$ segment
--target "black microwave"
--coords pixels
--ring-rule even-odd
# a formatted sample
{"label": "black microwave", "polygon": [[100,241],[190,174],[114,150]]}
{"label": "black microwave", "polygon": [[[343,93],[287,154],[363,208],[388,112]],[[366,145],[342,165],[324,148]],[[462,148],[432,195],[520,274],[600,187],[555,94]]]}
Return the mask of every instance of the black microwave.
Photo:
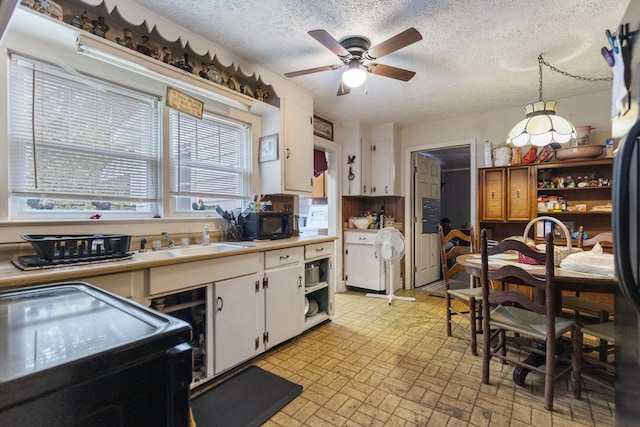
{"label": "black microwave", "polygon": [[298,228],[295,215],[290,212],[280,212],[266,211],[264,212],[252,212],[245,216],[241,214],[239,223],[242,225],[242,232],[243,240],[262,240],[283,239],[298,235]]}

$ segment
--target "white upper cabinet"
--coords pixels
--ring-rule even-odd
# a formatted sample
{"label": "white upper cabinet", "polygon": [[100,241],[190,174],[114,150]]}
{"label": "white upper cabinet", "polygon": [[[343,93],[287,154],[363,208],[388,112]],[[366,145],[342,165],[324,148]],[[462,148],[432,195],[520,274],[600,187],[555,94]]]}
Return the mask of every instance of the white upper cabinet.
{"label": "white upper cabinet", "polygon": [[400,161],[401,154],[400,139],[400,129],[396,124],[392,123],[380,125],[372,127],[371,162],[372,168],[371,195],[376,196],[401,196]]}
{"label": "white upper cabinet", "polygon": [[343,152],[345,169],[343,172],[344,181],[343,190],[343,195],[371,195],[371,129],[369,125],[360,121],[352,121],[343,124],[344,139],[343,140]]}
{"label": "white upper cabinet", "polygon": [[[359,121],[355,121],[344,124],[344,152],[346,169],[343,174],[345,178],[343,190],[343,195],[372,196],[401,196],[400,165],[400,128],[394,123],[378,125],[372,127]],[[349,160],[355,155],[355,161],[349,164]]]}
{"label": "white upper cabinet", "polygon": [[279,137],[278,158],[272,161],[260,162],[259,167],[261,182],[261,193],[268,194],[313,194],[313,114],[311,105],[306,106],[301,102],[281,98],[280,114],[263,117],[263,135],[278,133],[273,123],[277,121],[281,130]]}

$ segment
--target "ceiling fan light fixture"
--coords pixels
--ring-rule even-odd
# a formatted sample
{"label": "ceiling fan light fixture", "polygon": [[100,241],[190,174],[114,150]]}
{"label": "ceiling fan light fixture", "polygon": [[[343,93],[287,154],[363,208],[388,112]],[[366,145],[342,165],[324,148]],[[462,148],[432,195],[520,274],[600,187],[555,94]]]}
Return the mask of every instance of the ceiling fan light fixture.
{"label": "ceiling fan light fixture", "polygon": [[367,80],[366,72],[361,66],[358,60],[352,60],[349,64],[348,69],[343,73],[342,78],[343,83],[351,88],[359,87],[361,85]]}

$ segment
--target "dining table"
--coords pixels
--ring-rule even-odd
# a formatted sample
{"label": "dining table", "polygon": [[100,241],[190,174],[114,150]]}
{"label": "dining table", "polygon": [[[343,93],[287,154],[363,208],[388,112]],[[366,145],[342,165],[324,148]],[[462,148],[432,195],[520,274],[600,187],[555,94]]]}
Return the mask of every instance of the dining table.
{"label": "dining table", "polygon": [[[570,270],[556,266],[554,270],[554,282],[557,288],[557,296],[558,306],[556,310],[559,315],[562,310],[561,300],[562,291],[615,294],[617,287],[617,283],[614,275],[602,275]],[[528,264],[518,262],[518,253],[502,253],[488,256],[489,269],[496,269],[506,265],[514,265],[524,269],[534,276],[545,277],[545,266]],[[456,262],[463,266],[466,272],[475,277],[480,278],[482,266],[480,254],[476,253],[458,255]],[[513,379],[516,384],[523,386],[529,370],[517,365],[513,373]],[[524,361],[534,366],[538,366],[544,363],[544,358],[537,354],[533,353]]]}

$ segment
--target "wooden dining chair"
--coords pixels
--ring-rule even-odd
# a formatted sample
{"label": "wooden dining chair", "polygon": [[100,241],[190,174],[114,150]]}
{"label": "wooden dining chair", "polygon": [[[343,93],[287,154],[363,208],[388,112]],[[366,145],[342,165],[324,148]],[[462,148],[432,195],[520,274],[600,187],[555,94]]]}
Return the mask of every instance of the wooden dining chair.
{"label": "wooden dining chair", "polygon": [[[580,323],[584,321],[584,323],[605,323],[609,321],[614,313],[614,306],[610,303],[592,300],[581,296],[579,292],[576,292],[572,295],[564,295],[562,298],[562,304],[563,308],[571,311],[576,322]],[[582,249],[591,248],[598,243],[613,243],[612,231],[600,233],[588,239],[584,239],[584,227],[580,226],[578,234],[578,241],[577,246]],[[603,363],[607,359],[606,345],[606,341],[602,340],[601,345],[600,359]],[[588,319],[581,319],[586,316]]]}
{"label": "wooden dining chair", "polygon": [[[608,355],[614,350],[615,342],[615,321],[591,325],[577,325],[572,358],[572,364],[574,368],[572,372],[572,387],[575,399],[581,399],[582,381],[584,379],[592,381],[600,386],[604,386],[610,390],[614,390],[614,363],[608,360]],[[584,335],[588,335],[595,338],[600,344],[596,346],[590,345],[584,345]],[[598,359],[584,357],[584,355],[593,351],[597,351],[600,354]],[[603,360],[602,355],[603,353],[607,355]]]}
{"label": "wooden dining chair", "polygon": [[[457,256],[466,253],[472,253],[476,250],[474,228],[470,226],[470,234],[468,235],[457,229],[453,229],[445,236],[442,226],[438,226],[441,244],[441,255],[442,271],[445,288],[447,335],[452,337],[452,327],[460,328],[470,335],[470,347],[473,355],[477,355],[477,334],[481,329],[481,301],[482,289],[478,286],[456,289],[452,288],[453,278],[457,273],[465,271],[463,267],[455,261]],[[468,243],[468,247],[453,243],[456,239]],[[453,320],[455,316],[459,316],[465,320],[461,323]],[[461,304],[455,304],[456,299]],[[474,277],[473,284],[477,283]],[[463,303],[464,309],[460,307]]]}
{"label": "wooden dining chair", "polygon": [[[559,371],[555,370],[560,360],[570,360],[571,346],[565,348],[557,347],[556,343],[564,334],[570,331],[573,341],[574,321],[555,315],[558,309],[554,284],[554,258],[553,237],[550,232],[546,238],[545,253],[537,252],[522,242],[508,239],[491,248],[487,244],[487,234],[484,228],[481,233],[481,273],[483,324],[483,357],[482,382],[489,385],[490,361],[494,357],[502,361],[541,374],[544,379],[544,407],[549,410],[553,410],[554,382],[558,377],[572,369],[571,365]],[[526,269],[514,264],[490,266],[489,255],[500,254],[509,251],[516,251],[545,265],[545,277],[534,277]],[[510,289],[489,293],[491,281],[513,284],[532,288],[532,298],[519,291]],[[529,358],[520,357],[523,352],[536,354],[543,359],[543,365],[531,362]],[[507,349],[507,332],[509,332],[509,341],[518,346],[518,355]]]}

